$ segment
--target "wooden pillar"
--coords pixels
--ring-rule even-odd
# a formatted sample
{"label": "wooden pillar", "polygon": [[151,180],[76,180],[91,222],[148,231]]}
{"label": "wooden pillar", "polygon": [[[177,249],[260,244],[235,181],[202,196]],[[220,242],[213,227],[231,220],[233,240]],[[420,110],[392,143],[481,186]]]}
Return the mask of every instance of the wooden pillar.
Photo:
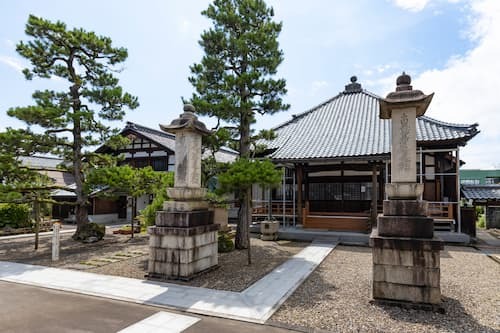
{"label": "wooden pillar", "polygon": [[303,220],[302,215],[303,217],[303,194],[302,190],[303,178],[303,169],[302,164],[297,164],[296,167],[296,171],[297,181],[296,186],[297,184],[297,210],[298,220],[301,224]]}
{"label": "wooden pillar", "polygon": [[377,213],[377,166],[374,162],[372,165],[372,177],[371,206],[371,220],[372,226],[376,225]]}

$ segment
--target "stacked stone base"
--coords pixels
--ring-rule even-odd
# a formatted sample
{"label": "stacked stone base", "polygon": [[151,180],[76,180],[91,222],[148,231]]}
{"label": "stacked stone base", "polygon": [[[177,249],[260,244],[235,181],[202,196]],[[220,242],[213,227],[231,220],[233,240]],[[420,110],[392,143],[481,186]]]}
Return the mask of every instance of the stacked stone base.
{"label": "stacked stone base", "polygon": [[432,219],[425,217],[426,206],[424,202],[413,200],[393,200],[384,202],[384,216],[380,216],[378,220],[378,228],[373,229],[370,239],[370,244],[372,248],[373,264],[372,295],[375,300],[395,305],[407,306],[426,309],[440,310],[441,297],[440,286],[440,252],[443,248],[443,243],[440,239],[433,237]]}
{"label": "stacked stone base", "polygon": [[188,280],[202,272],[218,266],[218,254],[217,237],[218,225],[213,224],[213,213],[209,211],[179,212],[174,212],[162,211],[157,213],[156,222],[156,226],[148,228],[148,232],[150,236],[149,242],[150,254],[148,265],[148,277],[152,278]]}

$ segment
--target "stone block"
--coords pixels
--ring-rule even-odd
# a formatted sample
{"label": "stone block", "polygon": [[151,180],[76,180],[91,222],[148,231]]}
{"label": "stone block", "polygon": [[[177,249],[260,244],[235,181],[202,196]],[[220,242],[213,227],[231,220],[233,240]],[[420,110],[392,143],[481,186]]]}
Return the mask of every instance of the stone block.
{"label": "stone block", "polygon": [[431,218],[420,216],[378,216],[377,226],[378,232],[380,236],[399,237],[433,238],[434,230],[433,219]]}
{"label": "stone block", "polygon": [[161,235],[184,236],[194,236],[218,230],[219,226],[214,224],[210,224],[208,225],[204,225],[192,227],[172,227],[156,226],[148,227],[148,234],[153,235]]}
{"label": "stone block", "polygon": [[403,182],[401,183],[393,183],[385,184],[385,190],[387,194],[389,199],[393,199],[398,200],[396,199],[416,200],[423,192],[424,188],[424,184],[420,184],[415,182]]}
{"label": "stone block", "polygon": [[175,264],[155,261],[150,259],[148,262],[148,270],[149,274],[153,277],[169,278],[176,279],[182,278],[186,279],[191,277],[195,274],[201,272],[210,268],[218,264],[218,256],[212,256],[210,257],[206,257],[199,260],[188,263],[183,263]]}
{"label": "stone block", "polygon": [[395,237],[388,237],[379,235],[378,229],[374,228],[370,236],[370,246],[374,248],[392,249],[403,250],[410,250],[433,251],[437,250],[438,251],[443,250],[444,246],[442,240],[436,237],[431,239],[425,238]]}
{"label": "stone block", "polygon": [[427,216],[428,206],[427,201],[419,200],[383,200],[383,216]]}
{"label": "stone block", "polygon": [[173,188],[167,188],[167,195],[175,201],[200,201],[204,199],[206,195],[207,189],[205,188],[175,187]]}
{"label": "stone block", "polygon": [[169,212],[173,212],[177,211],[180,212],[193,211],[204,210],[208,210],[210,204],[206,201],[200,200],[197,201],[165,201],[163,204],[163,210]]}
{"label": "stone block", "polygon": [[159,227],[179,227],[184,228],[202,226],[206,225],[213,224],[213,211],[203,210],[205,211],[191,211],[187,212],[177,211],[170,212],[166,211],[157,211],[155,221],[155,225]]}
{"label": "stone block", "polygon": [[440,288],[440,268],[430,268],[415,266],[385,265],[373,264],[373,281],[393,283],[398,284],[412,286],[433,287]]}
{"label": "stone block", "polygon": [[184,249],[190,249],[217,242],[217,231],[211,231],[207,232],[193,236],[186,235],[178,236],[180,235],[158,234],[151,234],[150,232],[149,245],[150,247],[159,248]]}
{"label": "stone block", "polygon": [[387,282],[373,281],[372,288],[372,295],[374,299],[382,299],[400,301],[416,303],[437,304],[441,303],[441,293],[439,287],[428,287],[404,285]]}
{"label": "stone block", "polygon": [[217,242],[189,249],[162,248],[150,247],[150,259],[156,262],[180,263],[184,264],[199,260],[203,258],[213,256],[217,256],[218,250]]}
{"label": "stone block", "polygon": [[427,268],[440,268],[440,254],[439,250],[428,251],[420,249],[410,250],[406,250],[372,247],[373,260],[373,264],[388,265],[417,266]]}

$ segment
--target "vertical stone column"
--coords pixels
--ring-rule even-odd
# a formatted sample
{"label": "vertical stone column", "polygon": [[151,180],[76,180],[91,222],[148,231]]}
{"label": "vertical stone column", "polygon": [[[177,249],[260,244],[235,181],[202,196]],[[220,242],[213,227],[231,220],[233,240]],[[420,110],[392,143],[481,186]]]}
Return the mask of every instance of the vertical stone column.
{"label": "vertical stone column", "polygon": [[150,257],[148,263],[148,277],[153,278],[189,280],[196,275],[217,266],[218,262],[217,225],[213,223],[213,212],[208,210],[208,202],[204,200],[206,189],[201,187],[201,144],[202,136],[210,134],[203,123],[198,120],[194,113],[195,109],[192,105],[185,105],[183,114],[169,125],[160,125],[161,129],[176,135],[175,151],[176,161],[175,166],[174,187],[166,190],[171,201],[164,202],[162,211],[157,212],[155,226],[149,228],[150,240]]}
{"label": "vertical stone column", "polygon": [[412,89],[410,77],[404,73],[397,79],[397,88],[384,99],[380,99],[380,119],[391,119],[392,128],[391,161],[391,183],[384,186],[389,199],[383,202],[383,215],[377,218],[377,228],[373,229],[370,239],[373,258],[372,297],[377,301],[400,305],[429,309],[438,308],[441,301],[440,284],[440,251],[444,247],[442,241],[434,237],[433,220],[427,216],[427,202],[416,199],[423,193],[423,184],[416,183],[416,118],[423,115],[432,99],[433,95],[424,95],[421,91]]}

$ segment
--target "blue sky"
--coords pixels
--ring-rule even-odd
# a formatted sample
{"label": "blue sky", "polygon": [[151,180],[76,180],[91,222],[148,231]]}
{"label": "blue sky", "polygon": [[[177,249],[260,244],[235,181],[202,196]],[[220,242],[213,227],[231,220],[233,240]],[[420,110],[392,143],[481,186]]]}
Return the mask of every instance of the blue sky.
{"label": "blue sky", "polygon": [[[414,88],[436,94],[427,115],[445,121],[457,123],[478,123],[481,133],[462,150],[461,158],[466,161],[466,168],[500,168],[500,103],[497,97],[500,79],[500,0],[374,0],[332,1],[275,0],[267,2],[275,8],[276,19],[284,22],[279,44],[284,51],[285,59],[277,75],[286,79],[289,92],[284,100],[292,105],[290,111],[259,119],[255,128],[268,128],[288,120],[292,114],[303,112],[342,91],[350,76],[356,75],[364,88],[382,96],[394,89],[396,76],[404,70],[412,75]],[[30,105],[33,90],[47,87],[62,88],[62,83],[55,80],[26,81],[20,71],[29,64],[17,55],[14,44],[25,38],[24,27],[30,13],[52,20],[61,20],[71,27],[81,27],[112,38],[116,46],[125,46],[130,53],[123,72],[119,76],[123,87],[129,92],[139,97],[140,107],[128,113],[125,119],[155,128],[161,123],[168,123],[182,111],[181,96],[189,97],[193,90],[187,79],[190,74],[189,66],[202,58],[202,52],[198,45],[199,35],[211,24],[199,13],[208,6],[208,1],[141,1],[114,0],[100,1],[25,0],[0,2],[0,122],[0,131],[9,126],[18,127],[23,125],[4,114],[9,107]],[[209,125],[213,120],[204,119]]]}

